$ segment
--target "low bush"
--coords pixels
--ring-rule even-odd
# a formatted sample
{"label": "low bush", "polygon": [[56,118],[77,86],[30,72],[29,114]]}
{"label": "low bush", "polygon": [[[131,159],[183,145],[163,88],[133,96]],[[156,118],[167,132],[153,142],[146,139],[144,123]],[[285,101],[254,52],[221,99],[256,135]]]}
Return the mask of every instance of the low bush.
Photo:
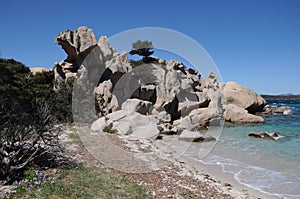
{"label": "low bush", "polygon": [[113,127],[113,123],[110,123],[110,124],[106,126],[103,128],[103,132],[105,132],[111,134],[117,133],[117,129],[114,129]]}

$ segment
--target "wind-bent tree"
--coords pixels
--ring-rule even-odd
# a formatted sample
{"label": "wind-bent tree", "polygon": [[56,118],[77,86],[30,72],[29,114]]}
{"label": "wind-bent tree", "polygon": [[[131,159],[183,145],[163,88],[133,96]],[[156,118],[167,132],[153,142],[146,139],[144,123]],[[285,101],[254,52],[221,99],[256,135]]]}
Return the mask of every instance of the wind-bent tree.
{"label": "wind-bent tree", "polygon": [[153,48],[153,45],[151,41],[146,40],[146,41],[137,40],[136,42],[132,44],[132,49],[129,53],[132,55],[133,55],[137,54],[135,55],[143,56],[143,58],[147,58],[153,54],[155,52],[150,50],[154,49]]}
{"label": "wind-bent tree", "polygon": [[154,48],[154,47],[151,41],[146,40],[146,41],[137,40],[137,41],[132,44],[132,50],[128,53],[131,55],[138,55],[144,57],[140,60],[134,61],[135,60],[130,60],[131,65],[134,67],[138,66],[144,63],[150,63],[157,62],[157,60],[150,56],[155,52],[151,50]]}

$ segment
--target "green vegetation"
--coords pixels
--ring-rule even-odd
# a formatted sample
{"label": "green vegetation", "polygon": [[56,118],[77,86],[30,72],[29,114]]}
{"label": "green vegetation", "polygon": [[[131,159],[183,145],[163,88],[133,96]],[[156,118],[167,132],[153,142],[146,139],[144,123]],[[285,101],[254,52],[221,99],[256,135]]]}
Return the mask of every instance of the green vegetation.
{"label": "green vegetation", "polygon": [[[74,77],[72,78],[68,78],[66,82],[62,82],[60,85],[60,89],[59,90],[55,92],[54,101],[53,99],[52,104],[54,108],[53,114],[56,118],[57,121],[61,123],[62,122],[71,123],[73,122],[72,107],[72,98],[73,86],[75,82],[75,78]],[[51,86],[53,89],[53,85],[54,79],[53,77]]]}
{"label": "green vegetation", "polygon": [[33,170],[29,170],[23,180],[13,183],[18,187],[11,193],[7,193],[3,198],[110,198],[147,198],[146,192],[143,188],[128,180],[115,176],[100,169],[92,167],[86,167],[81,166],[68,170],[60,170],[54,175],[48,175],[42,172]]}
{"label": "green vegetation", "polygon": [[[146,192],[143,188],[128,180],[113,175],[98,168],[84,167],[66,157],[57,153],[61,148],[58,139],[61,129],[60,125],[54,125],[63,123],[70,124],[72,121],[72,97],[74,78],[60,84],[60,90],[56,91],[53,90],[54,82],[54,75],[53,71],[37,73],[36,75],[32,75],[29,69],[21,63],[11,59],[0,59],[0,173],[0,180],[1,184],[13,184],[16,188],[8,193],[3,193],[2,198],[147,198]],[[80,147],[83,147],[78,134],[74,133],[67,134],[72,140],[71,144],[76,144]],[[112,123],[103,130],[108,133],[116,133]],[[79,94],[89,89],[81,87],[75,91]],[[83,114],[84,119],[92,119]],[[86,98],[78,98],[77,100],[81,100]]]}
{"label": "green vegetation", "polygon": [[136,42],[132,44],[132,49],[129,53],[131,54],[129,55],[136,55],[134,54],[141,56],[143,56],[143,58],[147,58],[153,54],[155,52],[150,50],[153,49],[153,45],[151,41],[143,41],[137,40]]}
{"label": "green vegetation", "polygon": [[81,140],[79,135],[77,134],[79,133],[74,132],[73,133],[69,133],[68,135],[71,140],[72,138],[72,140],[71,144],[75,144],[79,146],[83,146],[83,144]]}
{"label": "green vegetation", "polygon": [[[48,161],[51,165],[56,156],[54,151],[59,149],[58,140],[59,127],[54,125],[55,123],[68,122],[72,122],[71,105],[71,89],[58,92],[54,92],[53,87],[54,75],[53,71],[39,73],[35,75],[30,74],[30,69],[21,63],[11,59],[0,59],[0,152],[0,180],[11,182],[20,176],[29,167],[33,165],[42,163],[44,166]],[[70,89],[73,86],[69,85]],[[66,85],[71,84],[67,82]]]}
{"label": "green vegetation", "polygon": [[137,55],[142,56],[142,59],[140,60],[130,60],[130,63],[133,68],[134,68],[142,64],[148,63],[152,63],[157,62],[157,60],[151,56],[154,52],[153,50],[152,52],[153,46],[153,45],[151,41],[142,41],[138,40],[132,44],[132,50],[128,53],[131,55]]}
{"label": "green vegetation", "polygon": [[13,110],[16,112],[20,112],[31,115],[35,111],[34,109],[39,106],[43,106],[46,104],[50,107],[51,115],[54,116],[55,120],[59,122],[72,122],[72,111],[71,113],[73,83],[75,79],[70,79],[61,85],[62,89],[56,92],[53,90],[54,80],[54,72],[52,71],[38,73],[35,75],[31,75],[29,68],[25,66],[21,63],[11,59],[0,59],[0,72],[1,76],[0,81],[0,89],[1,93],[0,100],[2,110],[9,114]]}
{"label": "green vegetation", "polygon": [[166,60],[162,60],[164,61],[160,64],[165,65],[167,64]]}
{"label": "green vegetation", "polygon": [[110,124],[106,126],[103,128],[103,132],[105,132],[111,134],[117,133],[117,129],[114,129],[113,127],[113,123],[110,123]]}
{"label": "green vegetation", "polygon": [[196,195],[193,191],[189,190],[185,191],[182,193],[182,195],[185,199],[186,198],[195,198],[196,196]]}

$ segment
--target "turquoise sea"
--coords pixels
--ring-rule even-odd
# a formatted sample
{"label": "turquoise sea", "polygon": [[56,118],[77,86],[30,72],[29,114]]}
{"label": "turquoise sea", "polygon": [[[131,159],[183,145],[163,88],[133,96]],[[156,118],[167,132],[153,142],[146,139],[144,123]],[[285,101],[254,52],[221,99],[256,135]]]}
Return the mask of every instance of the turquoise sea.
{"label": "turquoise sea", "polygon": [[[283,198],[300,198],[300,101],[268,101],[269,105],[282,106],[291,106],[290,111],[284,112],[287,114],[281,115],[272,114],[263,116],[267,123],[258,125],[246,125],[238,126],[225,124],[225,125],[217,143],[211,152],[201,161],[205,163],[221,165],[224,172],[231,172],[237,181],[245,185],[269,194],[276,195]],[[276,141],[251,137],[247,136],[249,132],[256,132],[259,131],[265,131],[270,133],[277,131],[286,136]]]}

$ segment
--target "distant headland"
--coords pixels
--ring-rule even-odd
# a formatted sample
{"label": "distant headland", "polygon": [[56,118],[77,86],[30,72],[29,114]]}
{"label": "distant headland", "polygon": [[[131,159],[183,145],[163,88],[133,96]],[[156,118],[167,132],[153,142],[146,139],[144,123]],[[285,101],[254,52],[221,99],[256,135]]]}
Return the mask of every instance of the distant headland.
{"label": "distant headland", "polygon": [[293,94],[285,95],[266,95],[262,94],[261,96],[266,100],[300,100],[300,95],[291,95]]}

